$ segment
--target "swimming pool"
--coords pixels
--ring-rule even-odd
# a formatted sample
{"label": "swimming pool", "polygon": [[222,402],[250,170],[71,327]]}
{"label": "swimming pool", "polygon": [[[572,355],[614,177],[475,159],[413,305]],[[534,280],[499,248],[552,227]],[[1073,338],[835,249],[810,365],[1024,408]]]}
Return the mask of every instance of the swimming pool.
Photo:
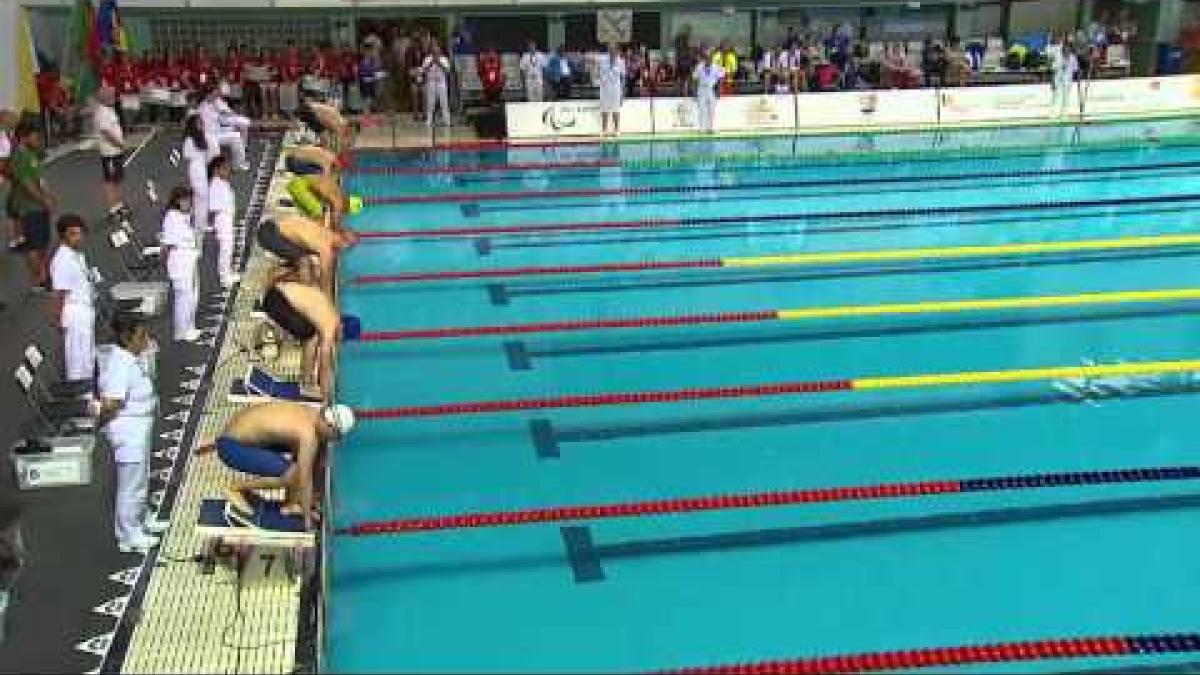
{"label": "swimming pool", "polygon": [[[405,155],[361,152],[347,186],[374,203],[350,222],[370,237],[344,257],[342,312],[360,317],[367,340],[345,343],[339,358],[338,396],[361,410],[409,407],[403,416],[366,419],[332,457],[333,526],[400,518],[934,481],[981,488],[942,494],[840,492],[838,500],[366,536],[330,538],[324,666],[329,671],[638,671],[865,652],[1104,635],[1179,633],[1196,630],[1200,584],[1193,530],[1200,494],[1189,473],[1098,473],[1198,465],[1193,421],[1199,389],[1188,374],[1108,376],[1102,368],[1122,363],[1178,363],[1200,358],[1200,130],[1189,121],[978,132],[536,147]],[[1180,654],[987,665],[987,671],[1052,671],[1191,661]],[[785,395],[768,384],[838,383],[807,395]],[[1025,373],[1009,382],[955,373]],[[1100,366],[1093,377],[1044,369]],[[510,410],[477,413],[496,401],[518,401]],[[913,375],[947,377],[871,387]],[[1073,479],[1011,479],[1048,474],[1075,475]]]}

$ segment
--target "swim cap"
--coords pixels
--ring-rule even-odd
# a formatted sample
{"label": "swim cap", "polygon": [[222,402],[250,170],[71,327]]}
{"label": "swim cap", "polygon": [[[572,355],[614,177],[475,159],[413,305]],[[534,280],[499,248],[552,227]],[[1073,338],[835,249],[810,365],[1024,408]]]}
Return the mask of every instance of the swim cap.
{"label": "swim cap", "polygon": [[345,436],[352,430],[355,424],[355,416],[353,410],[346,405],[336,404],[325,407],[322,411],[322,419],[331,426],[339,437]]}
{"label": "swim cap", "polygon": [[359,196],[351,196],[349,199],[349,213],[353,215],[359,213],[363,207],[363,199]]}

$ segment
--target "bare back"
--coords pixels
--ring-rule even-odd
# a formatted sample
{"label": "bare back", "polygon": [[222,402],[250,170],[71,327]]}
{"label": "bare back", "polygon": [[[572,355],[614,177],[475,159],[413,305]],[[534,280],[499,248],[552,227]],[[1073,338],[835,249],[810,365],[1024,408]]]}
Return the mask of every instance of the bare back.
{"label": "bare back", "polygon": [[293,450],[305,444],[314,445],[318,441],[316,428],[319,414],[319,408],[297,403],[278,401],[250,406],[239,411],[227,424],[223,435],[248,445],[263,446],[284,446]]}

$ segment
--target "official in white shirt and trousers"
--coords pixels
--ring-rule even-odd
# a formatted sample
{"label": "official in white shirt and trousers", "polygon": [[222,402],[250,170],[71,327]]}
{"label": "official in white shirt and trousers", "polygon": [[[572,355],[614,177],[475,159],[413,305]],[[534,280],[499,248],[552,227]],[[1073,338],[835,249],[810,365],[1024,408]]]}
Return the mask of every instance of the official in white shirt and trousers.
{"label": "official in white shirt and trousers", "polygon": [[249,121],[233,114],[226,103],[222,100],[219,89],[214,85],[209,85],[203,92],[203,98],[197,109],[207,142],[209,158],[217,157],[223,146],[230,148],[233,162],[242,172],[249,169],[246,158],[246,144],[242,133],[234,127],[243,125],[248,128]]}
{"label": "official in white shirt and trousers", "polygon": [[192,225],[191,207],[192,191],[185,186],[177,186],[171,193],[163,220],[160,241],[164,251],[168,276],[172,287],[174,339],[180,341],[195,341],[200,335],[194,324],[198,302],[198,279],[197,268],[200,255],[198,234]]}
{"label": "official in white shirt and trousers", "polygon": [[718,87],[720,82],[726,75],[724,69],[712,63],[712,58],[711,54],[705,57],[701,63],[697,65],[693,75],[696,85],[696,100],[698,111],[698,121],[700,127],[704,132],[713,133],[715,129],[715,118],[718,96]]}
{"label": "official in white shirt and trousers", "polygon": [[184,140],[181,153],[192,194],[191,199],[193,226],[197,232],[207,232],[212,230],[212,225],[209,219],[208,198],[209,176],[208,178],[209,149],[208,140],[203,131],[201,120],[198,115],[191,115],[184,123]]}
{"label": "official in white shirt and trousers", "polygon": [[450,119],[448,97],[448,84],[450,65],[449,59],[442,53],[440,46],[434,43],[430,54],[426,56],[420,70],[425,89],[426,125],[432,127],[434,123],[434,110],[439,108],[443,126],[450,126]]}
{"label": "official in white shirt and trousers", "polygon": [[235,196],[230,183],[230,170],[228,161],[221,155],[209,161],[208,169],[209,181],[208,194],[208,208],[211,214],[218,246],[217,270],[222,287],[227,289],[233,286],[241,277],[233,272],[234,240],[235,236],[234,223],[236,212]]}
{"label": "official in white shirt and trousers", "polygon": [[112,325],[116,341],[100,375],[99,386],[100,401],[96,403],[97,418],[114,453],[117,477],[117,485],[114,514],[114,531],[119,549],[124,553],[145,553],[159,542],[154,535],[166,529],[166,523],[148,517],[148,473],[154,423],[158,403],[153,380],[151,340],[145,325],[135,316],[124,314],[116,317]]}
{"label": "official in white shirt and trousers", "polygon": [[1052,107],[1056,108],[1059,115],[1064,114],[1067,104],[1070,99],[1070,88],[1074,82],[1075,76],[1079,68],[1078,59],[1074,51],[1066,42],[1063,36],[1057,34],[1047,49],[1047,55],[1049,59],[1053,77],[1052,82]]}
{"label": "official in white shirt and trousers", "polygon": [[53,257],[50,266],[51,282],[59,309],[59,324],[63,332],[64,345],[65,377],[67,381],[91,381],[95,374],[95,300],[94,275],[82,250],[85,236],[85,224],[78,215],[69,214],[61,217],[56,225],[60,244]]}
{"label": "official in white shirt and trousers", "polygon": [[521,57],[519,67],[524,83],[527,102],[542,102],[544,98],[544,75],[547,64],[547,58],[537,47],[536,43],[531,41],[527,50]]}
{"label": "official in white shirt and trousers", "polygon": [[598,71],[600,108],[601,112],[603,134],[609,134],[611,118],[611,127],[613,135],[619,133],[620,121],[620,112],[622,105],[625,88],[624,81],[626,74],[626,65],[624,60],[620,55],[617,47],[615,43],[609,45],[608,53],[600,59]]}
{"label": "official in white shirt and trousers", "polygon": [[110,224],[115,225],[123,221],[129,221],[132,216],[131,210],[125,205],[122,193],[125,163],[125,138],[118,114],[114,108],[116,96],[112,88],[105,86],[97,90],[92,102],[92,115],[93,131],[96,136],[96,147],[100,154],[104,196],[108,210],[107,214]]}

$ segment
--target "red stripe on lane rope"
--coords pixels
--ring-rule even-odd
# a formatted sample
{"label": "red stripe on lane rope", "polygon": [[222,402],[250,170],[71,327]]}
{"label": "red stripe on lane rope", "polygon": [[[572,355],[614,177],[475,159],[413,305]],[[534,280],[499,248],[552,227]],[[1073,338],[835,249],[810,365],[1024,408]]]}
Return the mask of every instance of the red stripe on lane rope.
{"label": "red stripe on lane rope", "polygon": [[530,162],[505,164],[430,166],[426,167],[416,166],[376,166],[354,169],[349,173],[363,175],[409,175],[477,173],[542,170],[563,170],[620,167],[619,161],[611,160],[581,160],[577,161],[551,162]]}
{"label": "red stripe on lane rope", "polygon": [[520,411],[525,410],[606,406],[655,403],[671,403],[694,400],[760,397],[799,394],[810,394],[850,390],[854,387],[852,379],[794,382],[763,385],[751,385],[659,391],[625,392],[585,395],[574,395],[546,398],[502,400],[365,409],[356,409],[356,415],[363,419],[388,419]]}
{"label": "red stripe on lane rope", "polygon": [[388,534],[436,530],[490,527],[566,521],[648,516],[691,512],[769,507],[830,502],[883,499],[913,496],[956,493],[960,491],[960,481],[949,480],[856,487],[824,488],[631,502],[601,505],[557,507],[443,516],[422,517],[366,522],[337,530],[337,534],[354,536]]}
{"label": "red stripe on lane rope", "polygon": [[[1106,656],[1125,656],[1139,653],[1130,637],[1099,637],[985,644],[981,645],[854,654],[842,656],[833,656],[685,668],[661,672],[679,675],[723,675],[733,673],[744,675],[773,675],[780,674],[817,675],[825,673],[862,673],[974,664],[1060,659]],[[1174,636],[1161,636],[1162,641]]]}
{"label": "red stripe on lane rope", "polygon": [[548,191],[536,191],[532,190],[508,192],[470,193],[446,193],[427,195],[409,195],[373,197],[364,200],[369,205],[390,205],[420,203],[436,203],[443,202],[452,203],[486,201],[502,201],[530,199],[609,196],[631,193],[629,188],[593,188],[587,189]]}
{"label": "red stripe on lane rope", "polygon": [[452,236],[482,236],[500,234],[511,234],[568,231],[582,231],[612,229],[632,229],[658,227],[676,227],[690,223],[682,219],[671,219],[653,219],[613,221],[574,222],[503,226],[484,226],[464,228],[445,228],[415,229],[384,231],[364,231],[356,233],[362,238],[369,239]]}
{"label": "red stripe on lane rope", "polygon": [[718,259],[674,261],[653,261],[574,266],[537,266],[472,270],[454,270],[382,275],[363,275],[355,278],[353,283],[366,284],[397,283],[419,281],[530,276],[566,274],[582,274],[672,269],[719,268],[724,264]]}
{"label": "red stripe on lane rope", "polygon": [[613,319],[585,320],[496,325],[365,332],[360,336],[359,341],[376,342],[431,338],[451,338],[550,332],[563,332],[599,329],[640,328],[729,323],[745,323],[778,320],[778,312],[774,310],[761,311],[717,313],[709,314]]}

